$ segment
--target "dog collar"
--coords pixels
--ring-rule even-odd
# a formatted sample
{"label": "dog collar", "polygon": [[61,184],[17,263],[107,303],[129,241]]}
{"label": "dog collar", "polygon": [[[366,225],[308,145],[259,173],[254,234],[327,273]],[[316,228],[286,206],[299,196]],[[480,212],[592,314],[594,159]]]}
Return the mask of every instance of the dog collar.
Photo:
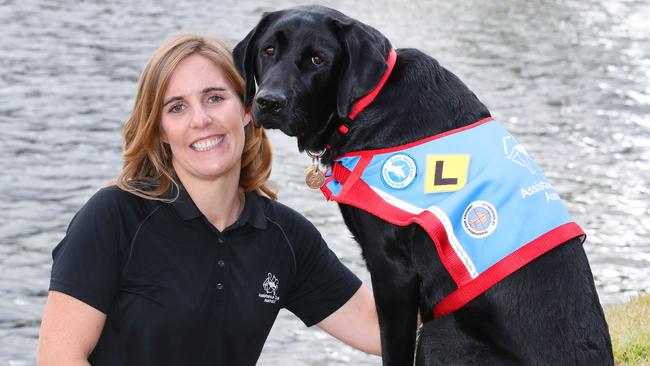
{"label": "dog collar", "polygon": [[397,54],[395,50],[391,48],[386,62],[388,66],[386,71],[380,80],[377,86],[369,93],[354,103],[352,110],[348,116],[349,120],[354,120],[360,112],[364,110],[376,97],[386,82],[392,71],[396,62]]}
{"label": "dog collar", "polygon": [[[395,50],[391,48],[388,57],[386,61],[387,65],[387,69],[375,88],[366,95],[354,103],[351,111],[347,117],[348,121],[343,122],[337,129],[337,131],[341,136],[347,134],[350,128],[349,123],[353,121],[367,106],[373,102],[385,84],[395,65],[397,57],[397,54]],[[331,149],[331,143],[325,146],[327,150]]]}

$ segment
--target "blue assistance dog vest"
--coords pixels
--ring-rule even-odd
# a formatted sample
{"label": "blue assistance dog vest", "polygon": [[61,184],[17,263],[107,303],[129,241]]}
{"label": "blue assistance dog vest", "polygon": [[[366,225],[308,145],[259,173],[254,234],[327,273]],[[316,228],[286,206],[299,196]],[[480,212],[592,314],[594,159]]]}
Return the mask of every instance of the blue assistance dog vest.
{"label": "blue assistance dog vest", "polygon": [[398,147],[349,153],[334,160],[333,168],[327,171],[325,184],[321,189],[327,199],[362,209],[390,223],[400,226],[419,224],[429,234],[444,266],[459,287],[434,306],[434,316],[439,317],[457,310],[507,276],[546,252],[570,239],[580,236],[584,239],[584,232],[572,219],[553,187],[524,149],[498,122],[488,118],[470,125]]}

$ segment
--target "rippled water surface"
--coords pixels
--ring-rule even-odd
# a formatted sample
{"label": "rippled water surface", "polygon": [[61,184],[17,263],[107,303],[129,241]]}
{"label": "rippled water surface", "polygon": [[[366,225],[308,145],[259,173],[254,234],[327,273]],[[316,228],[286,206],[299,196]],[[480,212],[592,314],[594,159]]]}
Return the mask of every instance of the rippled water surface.
{"label": "rippled water surface", "polygon": [[[650,288],[650,207],[650,4],[646,1],[625,0],[545,1],[423,1],[398,2],[383,0],[371,2],[332,1],[324,2],[382,30],[396,47],[418,47],[435,57],[464,80],[531,153],[564,198],[575,219],[588,233],[587,249],[603,305],[607,306]],[[26,365],[34,363],[38,329],[48,287],[52,248],[57,244],[74,213],[96,189],[115,177],[119,171],[121,146],[119,130],[132,105],[136,80],[148,56],[165,38],[185,30],[219,36],[232,46],[256,23],[262,12],[299,4],[295,0],[185,2],[160,0],[95,2],[85,1],[0,0],[0,251],[0,365]],[[325,202],[318,192],[309,191],[302,182],[302,172],[310,160],[298,154],[294,140],[271,131],[275,154],[273,182],[279,189],[282,201],[302,212],[316,224],[335,251],[366,283],[370,282],[358,249],[345,227],[335,205]],[[316,329],[308,329],[288,312],[282,312],[265,347],[259,365],[380,365],[379,359],[350,349]]]}

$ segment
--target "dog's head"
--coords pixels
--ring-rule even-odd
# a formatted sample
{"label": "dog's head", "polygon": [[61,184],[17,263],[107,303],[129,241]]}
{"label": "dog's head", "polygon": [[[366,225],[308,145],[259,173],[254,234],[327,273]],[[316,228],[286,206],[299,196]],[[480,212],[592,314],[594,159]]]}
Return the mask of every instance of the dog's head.
{"label": "dog's head", "polygon": [[304,6],[264,14],[257,26],[233,49],[235,64],[246,81],[245,104],[252,107],[254,122],[260,127],[281,129],[286,135],[297,136],[300,149],[321,150],[326,140],[335,127],[333,121],[345,118],[350,112],[355,101],[369,93],[377,84],[387,68],[386,59],[391,48],[389,41],[378,31],[335,10],[321,6]]}

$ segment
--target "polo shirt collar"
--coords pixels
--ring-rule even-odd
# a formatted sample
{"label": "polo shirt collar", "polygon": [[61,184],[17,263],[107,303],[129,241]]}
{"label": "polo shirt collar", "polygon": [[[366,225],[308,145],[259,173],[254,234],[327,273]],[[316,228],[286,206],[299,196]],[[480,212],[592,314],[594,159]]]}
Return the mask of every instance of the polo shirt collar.
{"label": "polo shirt collar", "polygon": [[177,191],[176,186],[172,185],[170,189],[165,196],[167,198],[174,199],[176,196],[176,199],[170,203],[180,218],[184,220],[189,220],[197,218],[203,215],[198,208],[194,203],[189,194],[179,182],[178,188],[180,189],[180,192]]}
{"label": "polo shirt collar", "polygon": [[[267,224],[264,212],[265,210],[264,199],[253,192],[246,192],[244,208],[240,216],[230,228],[235,228],[247,223],[258,229],[265,229]],[[182,220],[191,220],[203,216],[201,212],[195,204],[189,194],[181,184],[179,184],[180,191],[177,199],[170,203],[171,205]],[[176,189],[173,185],[169,192],[165,194],[166,198],[172,198],[176,197]]]}
{"label": "polo shirt collar", "polygon": [[267,221],[265,211],[264,198],[260,197],[254,192],[245,192],[245,203],[244,208],[239,218],[235,223],[247,223],[258,229],[265,229],[267,225]]}

